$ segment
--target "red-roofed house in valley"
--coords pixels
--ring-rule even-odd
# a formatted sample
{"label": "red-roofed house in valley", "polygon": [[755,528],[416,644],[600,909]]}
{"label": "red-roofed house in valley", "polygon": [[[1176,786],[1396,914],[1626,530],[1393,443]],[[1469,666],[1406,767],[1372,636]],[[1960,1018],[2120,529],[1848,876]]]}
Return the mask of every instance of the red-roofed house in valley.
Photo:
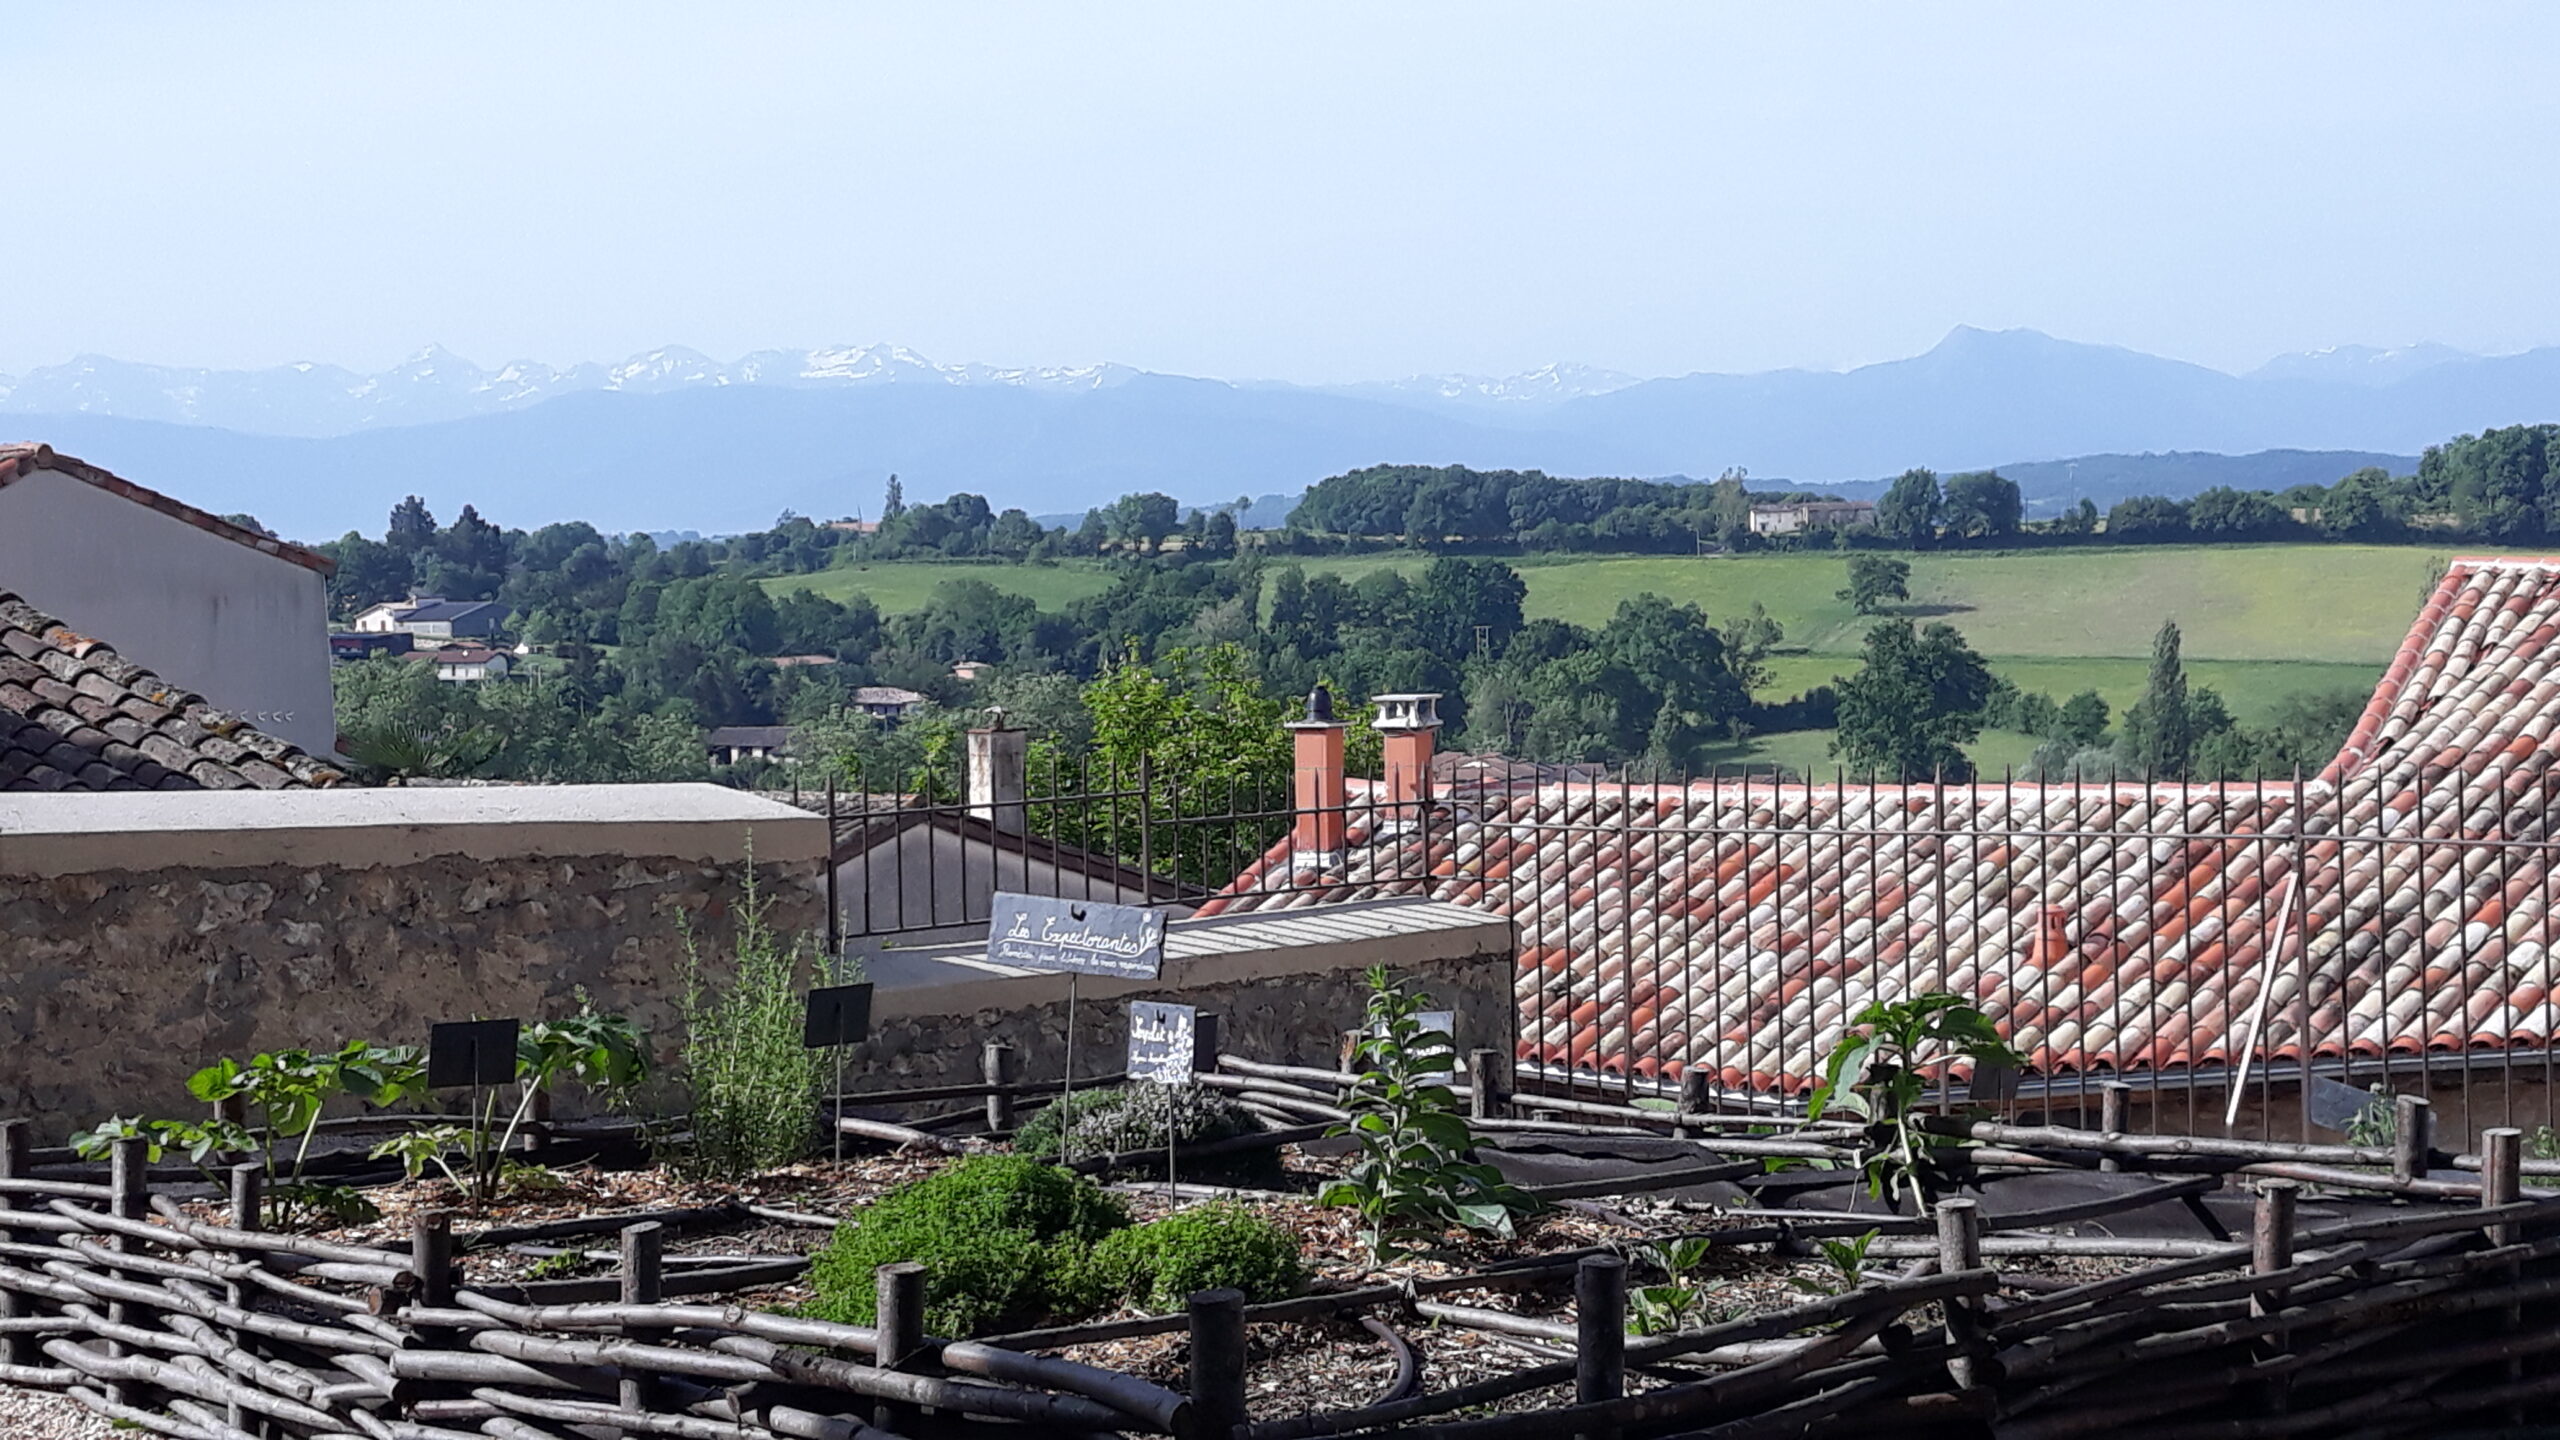
{"label": "red-roofed house in valley", "polygon": [[2444,576],[2341,754],[2318,777],[2253,784],[1851,785],[1756,782],[1688,784],[1450,772],[1432,762],[1428,713],[1381,714],[1389,746],[1383,782],[1347,781],[1302,720],[1298,826],[1202,912],[1261,911],[1395,895],[1427,895],[1503,914],[1517,923],[1520,1061],[1597,1081],[1668,1081],[1694,1073],[1727,1092],[1802,1096],[1837,1040],[1867,1004],[1949,991],[1981,1007],[2028,1058],[2035,1092],[2090,1095],[2117,1075],[2175,1089],[2216,1121],[2254,1086],[2308,1095],[2302,1083],[2444,1083],[2447,1075],[2546,1076],[2560,1028],[2551,964],[2560,765],[2560,560],[2465,559]]}
{"label": "red-roofed house in valley", "polygon": [[400,656],[404,660],[432,665],[438,680],[458,682],[478,682],[503,678],[510,670],[508,654],[482,646],[454,644],[431,649],[415,649]]}
{"label": "red-roofed house in valley", "polygon": [[0,584],[78,632],[111,638],[123,655],[313,754],[329,754],[335,742],[326,580],[333,566],[327,557],[189,506],[44,446],[0,445]]}

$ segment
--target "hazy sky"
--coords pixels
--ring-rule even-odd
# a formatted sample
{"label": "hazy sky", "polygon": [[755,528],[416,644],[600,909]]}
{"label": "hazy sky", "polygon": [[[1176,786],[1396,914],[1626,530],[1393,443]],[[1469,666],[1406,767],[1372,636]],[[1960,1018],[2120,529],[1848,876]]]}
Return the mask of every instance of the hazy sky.
{"label": "hazy sky", "polygon": [[675,342],[727,359],[754,348],[890,341],[945,359],[1057,365],[1105,359],[1193,374],[1322,381],[1452,370],[1504,373],[1565,359],[1645,374],[1859,363],[1922,351],[1953,325],[2024,326],[2242,369],[2284,350],[2429,339],[2494,351],[2560,341],[2560,191],[2548,169],[2560,128],[2560,5],[1500,5],[971,5],[43,6],[10,0],[0,30],[12,80],[0,134],[0,372],[96,353],[231,367],[312,358],[377,369],[433,339],[480,361],[601,359]]}

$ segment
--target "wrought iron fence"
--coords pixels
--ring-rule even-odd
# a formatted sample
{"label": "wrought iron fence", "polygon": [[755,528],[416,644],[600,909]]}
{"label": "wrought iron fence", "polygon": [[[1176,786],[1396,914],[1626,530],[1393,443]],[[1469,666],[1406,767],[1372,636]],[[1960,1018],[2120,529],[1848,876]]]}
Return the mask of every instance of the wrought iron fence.
{"label": "wrought iron fence", "polygon": [[1187,792],[1173,776],[1034,774],[1019,808],[966,801],[964,788],[837,800],[839,906],[848,934],[885,936],[982,924],[995,889],[1159,903],[1214,913],[1423,895],[1511,917],[1519,929],[1519,1056],[1527,1073],[1575,1090],[1675,1093],[1734,1107],[1794,1108],[1863,1006],[1947,990],[1983,1008],[2029,1062],[2010,1090],[1959,1066],[1942,1077],[1942,1103],[1996,1090],[2013,1106],[2094,1124],[2119,1083],[2122,1122],[2145,1129],[2272,1136],[2387,1128],[2390,1104],[2351,1091],[2435,1092],[2448,1134],[2545,1123],[2559,1013],[2550,996],[2553,777],[2532,771],[2396,795],[2302,777],[2254,782],[1881,785],[1715,775],[1645,779],[1581,768],[1451,762],[1442,756],[1427,804],[1391,797],[1382,778],[1347,777],[1339,801],[1306,805],[1272,788]]}

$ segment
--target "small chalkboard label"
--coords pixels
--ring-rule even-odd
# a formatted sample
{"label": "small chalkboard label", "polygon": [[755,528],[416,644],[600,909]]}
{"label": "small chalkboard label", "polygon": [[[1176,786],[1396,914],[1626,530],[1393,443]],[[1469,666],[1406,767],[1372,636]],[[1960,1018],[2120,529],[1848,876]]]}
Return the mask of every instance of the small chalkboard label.
{"label": "small chalkboard label", "polygon": [[999,893],[994,897],[986,956],[991,962],[1037,970],[1141,980],[1157,979],[1161,964],[1165,926],[1163,910],[1070,899]]}
{"label": "small chalkboard label", "polygon": [[427,1062],[427,1084],[433,1088],[504,1085],[513,1082],[517,1073],[520,1020],[513,1019],[432,1024],[430,1031]]}
{"label": "small chalkboard label", "polygon": [[1188,1084],[1204,1062],[1215,1063],[1217,1016],[1186,1005],[1139,1000],[1131,1003],[1126,1068],[1131,1079],[1169,1085]]}
{"label": "small chalkboard label", "polygon": [[2015,1097],[2019,1091],[2020,1073],[2015,1067],[1996,1061],[1976,1061],[1967,1086],[1967,1100],[1973,1103],[2004,1101]]}
{"label": "small chalkboard label", "polygon": [[2315,1076],[2310,1078],[2309,1113],[2312,1124],[2328,1130],[2344,1132],[2370,1107],[2391,1105],[2390,1097],[2366,1088],[2345,1084],[2325,1077]]}
{"label": "small chalkboard label", "polygon": [[804,1024],[804,1048],[816,1049],[859,1044],[869,1037],[873,987],[869,982],[837,986],[813,988],[807,996]]}

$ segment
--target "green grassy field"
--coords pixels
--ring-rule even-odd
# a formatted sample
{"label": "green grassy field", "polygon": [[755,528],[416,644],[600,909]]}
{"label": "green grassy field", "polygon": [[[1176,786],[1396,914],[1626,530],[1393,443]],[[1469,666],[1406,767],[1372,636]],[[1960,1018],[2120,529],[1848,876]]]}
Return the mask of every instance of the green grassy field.
{"label": "green grassy field", "polygon": [[[2242,724],[2262,724],[2277,704],[2291,694],[2343,690],[2367,695],[2386,667],[2383,663],[2189,660],[2186,666],[2191,684],[2213,687]],[[1990,657],[1992,671],[2026,691],[2047,693],[2060,702],[2085,689],[2096,689],[2118,716],[2139,697],[2147,676],[2148,657]],[[1780,655],[1771,659],[1772,681],[1759,692],[1768,697],[1792,696],[1857,669],[1854,655]]]}
{"label": "green grassy field", "polygon": [[[2451,552],[2386,546],[2269,545],[1928,554],[1912,555],[1912,603],[1900,613],[1952,623],[1981,654],[1999,657],[2145,657],[2163,619],[2179,621],[2188,657],[2204,659],[2307,661],[2384,666],[2417,612],[2431,569]],[[1827,554],[1719,558],[1535,556],[1512,560],[1528,585],[1527,613],[1590,625],[1605,623],[1621,599],[1646,591],[1699,605],[1719,619],[1759,602],[1786,627],[1788,642],[1819,654],[1854,653],[1869,623],[1834,596],[1846,581],[1843,558]],[[1385,567],[1419,571],[1426,556],[1391,554],[1316,559],[1307,564],[1352,578]]]}
{"label": "green grassy field", "polygon": [[937,585],[964,578],[984,581],[1000,590],[1029,597],[1043,610],[1055,611],[1080,598],[1103,592],[1111,583],[1111,577],[1097,565],[1069,561],[1051,565],[890,561],[863,566],[773,578],[759,582],[776,599],[804,588],[842,603],[858,593],[868,594],[884,614],[920,609]]}

